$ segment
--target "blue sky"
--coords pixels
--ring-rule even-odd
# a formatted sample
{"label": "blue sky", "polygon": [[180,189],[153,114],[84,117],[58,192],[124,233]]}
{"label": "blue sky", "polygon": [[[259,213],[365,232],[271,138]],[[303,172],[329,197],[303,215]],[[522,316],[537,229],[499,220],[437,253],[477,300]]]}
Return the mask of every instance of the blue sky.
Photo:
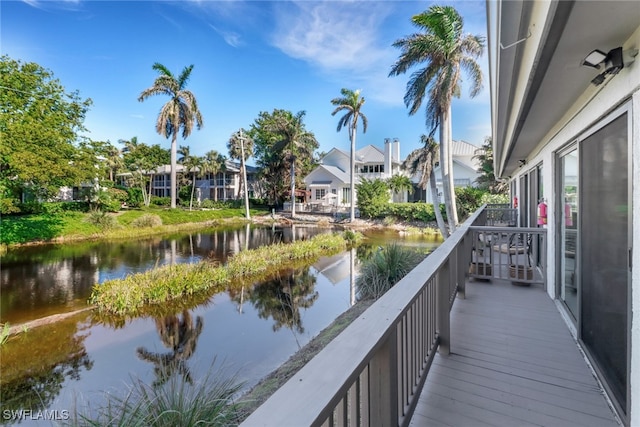
{"label": "blue sky", "polygon": [[[137,101],[140,92],[152,84],[157,74],[151,68],[153,63],[160,62],[176,74],[192,63],[194,67],[188,87],[197,97],[205,126],[178,144],[190,146],[192,153],[201,155],[212,148],[227,155],[226,144],[231,134],[242,127],[249,128],[261,111],[271,112],[276,108],[297,112],[304,109],[306,128],[315,134],[323,152],[335,147],[349,151],[347,130],[336,131],[339,115],[331,116],[334,107],[329,100],[339,96],[341,88],[360,89],[366,101],[362,110],[369,122],[367,133],[358,130],[357,149],[369,144],[382,147],[385,138],[400,138],[402,158],[419,146],[420,135],[426,132],[424,112],[409,116],[403,101],[408,75],[386,77],[400,52],[391,45],[394,41],[415,31],[409,19],[436,3],[428,1],[206,1],[3,1],[1,7],[1,53],[24,62],[35,62],[52,71],[68,91],[78,90],[83,98],[92,98],[93,105],[85,120],[90,139],[116,141],[137,136],[140,141],[169,148],[169,141],[155,133],[155,120],[165,97],[153,97],[142,103]],[[479,62],[485,73],[485,89],[474,100],[468,97],[469,87],[463,80],[462,97],[453,102],[453,138],[480,145],[490,133],[490,112],[486,52]],[[454,5],[464,18],[466,33],[486,35],[485,0],[437,2]]]}

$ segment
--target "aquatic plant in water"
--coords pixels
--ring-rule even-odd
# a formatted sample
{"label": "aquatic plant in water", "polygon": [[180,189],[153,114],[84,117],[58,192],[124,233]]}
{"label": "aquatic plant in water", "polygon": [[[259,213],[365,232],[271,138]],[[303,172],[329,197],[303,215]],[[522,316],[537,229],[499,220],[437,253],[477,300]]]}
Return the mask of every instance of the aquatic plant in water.
{"label": "aquatic plant in water", "polygon": [[329,255],[346,248],[346,239],[340,234],[329,233],[318,235],[308,240],[303,240],[288,244],[277,244],[239,252],[228,260],[226,265],[215,265],[207,261],[191,264],[168,265],[141,273],[130,275],[122,279],[113,280],[94,285],[89,302],[97,306],[99,311],[121,315],[135,315],[139,309],[148,305],[159,304],[212,290],[222,291],[233,282],[257,278],[270,272],[284,268],[300,260],[310,260],[323,255]]}

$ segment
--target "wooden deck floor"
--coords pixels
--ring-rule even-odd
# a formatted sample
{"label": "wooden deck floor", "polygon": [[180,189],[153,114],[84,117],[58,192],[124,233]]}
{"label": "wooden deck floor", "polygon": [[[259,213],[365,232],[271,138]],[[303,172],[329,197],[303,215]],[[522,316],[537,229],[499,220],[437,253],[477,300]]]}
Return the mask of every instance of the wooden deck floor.
{"label": "wooden deck floor", "polygon": [[447,356],[436,355],[411,422],[411,426],[509,426],[592,426],[597,427],[620,426],[554,303],[539,286],[523,287],[515,286],[508,282],[495,279],[491,282],[471,281],[467,283],[466,299],[458,299],[454,304],[451,323],[451,354]]}

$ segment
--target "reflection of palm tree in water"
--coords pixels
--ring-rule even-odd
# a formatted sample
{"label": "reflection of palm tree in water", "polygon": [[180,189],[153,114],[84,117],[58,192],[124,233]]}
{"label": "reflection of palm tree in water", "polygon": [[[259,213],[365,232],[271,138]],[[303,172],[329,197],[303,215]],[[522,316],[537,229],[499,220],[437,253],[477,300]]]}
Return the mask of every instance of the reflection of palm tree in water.
{"label": "reflection of palm tree in water", "polygon": [[197,316],[195,326],[190,312],[184,309],[181,320],[177,315],[172,315],[156,319],[156,326],[161,339],[164,345],[171,350],[169,353],[154,353],[149,351],[142,347],[137,347],[137,354],[140,359],[152,362],[155,366],[154,371],[157,377],[153,384],[154,387],[160,386],[166,382],[175,372],[181,375],[187,382],[192,383],[192,379],[188,368],[185,361],[190,358],[195,350],[198,338],[202,330],[203,324],[203,320],[201,316]]}
{"label": "reflection of palm tree in water", "polygon": [[319,296],[315,289],[316,277],[310,273],[309,268],[296,270],[287,275],[258,285],[251,291],[250,300],[258,310],[258,314],[262,318],[272,317],[274,321],[272,328],[276,331],[284,327],[298,333],[304,333],[300,311],[312,306]]}

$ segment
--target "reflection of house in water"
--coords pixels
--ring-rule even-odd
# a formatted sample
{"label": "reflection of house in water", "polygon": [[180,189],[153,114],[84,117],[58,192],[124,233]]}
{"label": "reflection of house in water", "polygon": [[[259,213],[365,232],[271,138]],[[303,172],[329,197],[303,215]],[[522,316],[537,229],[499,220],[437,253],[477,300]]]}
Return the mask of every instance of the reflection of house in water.
{"label": "reflection of house in water", "polygon": [[347,252],[329,257],[323,257],[312,266],[317,269],[318,273],[327,278],[331,283],[335,285],[348,277],[349,278],[350,296],[350,305],[353,306],[356,302],[356,298],[355,279],[357,271],[356,262],[356,253],[355,249],[352,249]]}
{"label": "reflection of house in water", "polygon": [[321,257],[313,266],[318,272],[320,274],[328,279],[334,285],[350,277],[350,252],[346,252],[340,254],[328,257]]}

